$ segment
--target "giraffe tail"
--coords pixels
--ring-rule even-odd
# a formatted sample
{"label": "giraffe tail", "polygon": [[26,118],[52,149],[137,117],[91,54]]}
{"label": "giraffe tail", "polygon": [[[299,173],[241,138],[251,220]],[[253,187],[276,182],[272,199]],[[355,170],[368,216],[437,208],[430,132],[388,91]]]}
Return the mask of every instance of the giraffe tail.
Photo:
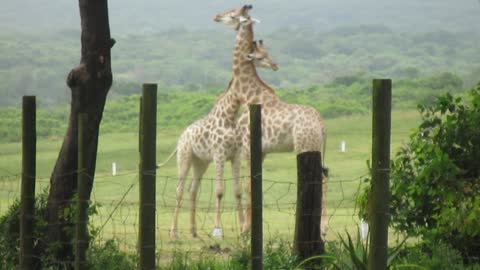
{"label": "giraffe tail", "polygon": [[156,167],[157,169],[161,167],[162,167],[168,163],[177,152],[178,149],[176,147],[175,149],[164,162],[156,165]]}

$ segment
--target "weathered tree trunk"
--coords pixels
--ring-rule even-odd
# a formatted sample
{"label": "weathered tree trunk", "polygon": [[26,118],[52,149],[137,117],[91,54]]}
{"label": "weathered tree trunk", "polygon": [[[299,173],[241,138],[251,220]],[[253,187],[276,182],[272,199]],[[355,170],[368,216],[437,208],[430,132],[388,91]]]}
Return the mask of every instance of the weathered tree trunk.
{"label": "weathered tree trunk", "polygon": [[87,187],[89,198],[91,192],[95,170],[98,140],[99,128],[107,95],[112,83],[111,60],[110,51],[115,42],[110,36],[107,0],[79,0],[81,23],[81,58],[80,65],[72,70],[67,77],[67,84],[71,90],[71,108],[67,132],[54,169],[51,176],[46,218],[49,226],[48,231],[48,247],[54,247],[53,254],[55,260],[69,268],[73,267],[73,247],[72,242],[73,232],[72,215],[64,215],[72,205],[71,200],[77,189],[77,153],[78,113],[88,113],[87,138],[88,150],[85,154],[88,161],[86,172],[90,180]]}

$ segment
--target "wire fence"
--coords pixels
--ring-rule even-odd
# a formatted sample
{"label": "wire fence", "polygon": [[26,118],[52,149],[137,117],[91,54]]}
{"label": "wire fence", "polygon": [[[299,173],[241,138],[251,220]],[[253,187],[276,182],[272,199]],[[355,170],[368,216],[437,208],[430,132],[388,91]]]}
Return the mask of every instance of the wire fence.
{"label": "wire fence", "polygon": [[[196,202],[196,213],[198,237],[194,238],[190,232],[188,187],[185,192],[179,217],[178,240],[174,241],[170,238],[170,229],[176,197],[177,176],[163,175],[159,172],[156,177],[157,184],[156,209],[156,225],[157,249],[161,257],[167,258],[177,251],[200,253],[210,250],[220,253],[225,253],[235,248],[241,240],[241,228],[238,221],[237,208],[233,193],[233,179],[225,177],[225,192],[221,208],[223,237],[219,238],[212,236],[216,207],[215,179],[206,177],[202,179]],[[134,253],[137,249],[139,222],[139,202],[138,171],[131,170],[116,174],[102,173],[96,175],[92,192],[90,205],[94,212],[89,221],[95,241],[106,241],[114,238],[122,250]],[[297,179],[273,179],[263,178],[263,218],[264,236],[265,240],[281,238],[293,242],[297,193]],[[335,239],[337,234],[349,230],[356,230],[358,221],[355,211],[355,199],[364,176],[356,178],[343,180],[332,178],[328,180],[327,206],[328,226],[327,241]],[[20,198],[20,175],[0,168],[0,216],[5,215],[10,207]],[[37,196],[49,188],[49,178],[36,178]],[[245,196],[243,196],[243,204],[245,207]],[[246,177],[241,177],[243,183]]]}

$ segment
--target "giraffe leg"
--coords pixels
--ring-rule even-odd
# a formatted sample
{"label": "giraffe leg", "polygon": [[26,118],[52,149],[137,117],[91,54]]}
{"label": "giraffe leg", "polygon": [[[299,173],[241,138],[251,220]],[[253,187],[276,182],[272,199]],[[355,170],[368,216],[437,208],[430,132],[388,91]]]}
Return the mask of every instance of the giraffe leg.
{"label": "giraffe leg", "polygon": [[191,157],[183,153],[183,151],[179,151],[177,155],[178,179],[176,190],[176,203],[174,211],[172,223],[170,231],[170,237],[174,240],[178,238],[177,232],[178,228],[178,217],[181,206],[181,204],[186,177],[188,173],[191,163]]}
{"label": "giraffe leg", "polygon": [[214,228],[213,232],[213,236],[217,236],[220,237],[222,236],[221,225],[221,201],[223,197],[224,193],[224,183],[223,179],[224,173],[224,163],[225,163],[224,159],[219,158],[214,160],[216,172],[216,178],[215,189],[217,201],[216,202],[216,214]]}
{"label": "giraffe leg", "polygon": [[193,237],[197,237],[196,218],[196,200],[201,179],[203,175],[208,167],[208,164],[203,163],[199,160],[193,160],[193,174],[192,181],[189,192],[190,196],[190,231]]}
{"label": "giraffe leg", "polygon": [[243,228],[244,222],[244,215],[242,205],[242,192],[240,184],[240,180],[241,158],[239,154],[237,154],[232,161],[232,166],[233,184],[234,194],[236,201],[236,206],[238,213],[238,219],[240,227],[241,228]]}

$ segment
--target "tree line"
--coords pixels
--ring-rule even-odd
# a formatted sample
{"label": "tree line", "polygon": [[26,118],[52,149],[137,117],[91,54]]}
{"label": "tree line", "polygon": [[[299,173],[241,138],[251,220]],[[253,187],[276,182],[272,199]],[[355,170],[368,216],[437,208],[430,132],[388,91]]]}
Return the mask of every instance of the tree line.
{"label": "tree line", "polygon": [[[440,31],[421,33],[401,33],[379,25],[361,25],[359,26],[347,26],[323,31],[311,28],[301,28],[288,27],[267,33],[258,33],[257,38],[262,38],[281,69],[276,73],[260,70],[262,77],[277,88],[294,88],[305,89],[313,85],[323,85],[331,83],[340,78],[361,74],[372,77],[388,77],[394,79],[413,79],[429,76],[444,71],[455,73],[465,82],[465,87],[472,87],[480,74],[480,53],[475,49],[480,40],[480,34]],[[144,82],[157,82],[161,88],[193,90],[224,88],[231,76],[232,51],[234,32],[209,30],[195,31],[178,28],[148,35],[142,34],[130,34],[117,38],[117,44],[112,52],[113,72],[117,83],[127,84],[132,81],[138,84]],[[65,84],[66,72],[77,62],[78,32],[63,31],[58,33],[41,36],[34,34],[17,34],[5,32],[0,34],[0,93],[0,106],[19,104],[19,97],[25,94],[34,94],[41,97],[41,102],[48,105],[63,104],[69,101],[69,91]]]}

